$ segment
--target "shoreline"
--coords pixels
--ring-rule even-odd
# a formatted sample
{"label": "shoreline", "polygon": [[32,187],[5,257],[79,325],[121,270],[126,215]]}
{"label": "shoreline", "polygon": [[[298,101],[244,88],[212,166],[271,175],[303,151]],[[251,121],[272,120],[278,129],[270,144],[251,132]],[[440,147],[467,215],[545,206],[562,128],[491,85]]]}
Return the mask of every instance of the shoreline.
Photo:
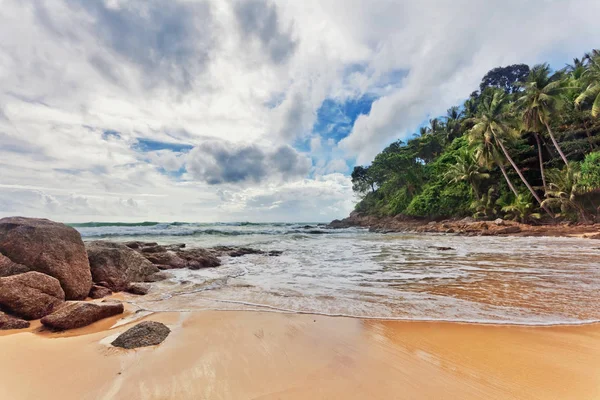
{"label": "shoreline", "polygon": [[562,237],[579,238],[600,239],[600,223],[578,224],[563,223],[548,225],[537,225],[525,224],[514,221],[498,219],[494,220],[478,220],[468,217],[460,219],[448,219],[436,221],[417,219],[401,215],[384,217],[365,215],[354,211],[345,219],[332,221],[327,227],[334,229],[339,229],[355,227],[368,228],[370,232],[383,233],[440,233],[467,236],[503,236],[526,237]]}
{"label": "shoreline", "polygon": [[[451,398],[474,399],[484,397],[492,399],[517,398],[539,399],[562,398],[594,399],[600,394],[600,382],[595,371],[600,370],[600,324],[561,326],[523,326],[444,322],[396,321],[254,311],[194,311],[186,313],[177,312],[155,313],[116,327],[107,327],[104,321],[65,334],[48,332],[18,331],[0,336],[0,397],[17,399],[40,398],[83,399],[136,398],[285,399],[318,398],[398,398],[402,399]],[[156,347],[127,351],[106,347],[107,340],[141,320],[152,320],[166,323],[173,331],[164,343]],[[130,315],[136,314],[128,307]]]}

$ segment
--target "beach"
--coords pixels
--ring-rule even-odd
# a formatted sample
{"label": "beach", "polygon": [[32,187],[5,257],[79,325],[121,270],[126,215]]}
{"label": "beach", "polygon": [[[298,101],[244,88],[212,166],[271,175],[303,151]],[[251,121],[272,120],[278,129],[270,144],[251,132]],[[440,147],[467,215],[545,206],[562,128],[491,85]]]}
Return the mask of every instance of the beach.
{"label": "beach", "polygon": [[123,325],[110,329],[105,320],[84,328],[63,333],[38,332],[35,324],[26,332],[4,332],[0,338],[0,398],[9,399],[364,399],[594,399],[600,398],[600,325],[534,327],[436,322],[390,321],[246,311],[201,311],[188,313],[158,313],[144,318],[165,323],[172,329],[172,335],[160,346],[129,351],[108,347],[109,340],[129,326]]}

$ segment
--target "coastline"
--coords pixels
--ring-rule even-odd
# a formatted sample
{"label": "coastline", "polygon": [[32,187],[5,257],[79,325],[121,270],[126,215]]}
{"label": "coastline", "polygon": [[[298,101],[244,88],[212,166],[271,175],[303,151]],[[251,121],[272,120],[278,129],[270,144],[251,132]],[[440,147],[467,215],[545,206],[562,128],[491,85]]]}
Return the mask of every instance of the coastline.
{"label": "coastline", "polygon": [[158,313],[141,318],[166,323],[174,331],[161,346],[126,352],[105,345],[117,334],[128,328],[134,321],[111,328],[106,320],[66,333],[38,332],[35,324],[27,331],[10,331],[0,336],[0,382],[0,397],[18,399],[40,398],[81,399],[138,398],[144,399],[177,398],[235,399],[376,398],[418,399],[438,398],[487,399],[546,399],[563,398],[594,399],[600,397],[600,324],[546,327],[487,325],[446,322],[391,321],[247,311],[198,311],[187,313]]}
{"label": "coastline", "polygon": [[551,237],[575,237],[595,239],[600,239],[600,223],[580,224],[563,223],[548,225],[534,225],[499,219],[494,221],[476,220],[472,218],[450,219],[435,221],[414,218],[401,215],[381,217],[366,215],[354,211],[345,219],[332,221],[328,226],[329,228],[340,229],[354,227],[367,228],[371,231],[381,233],[442,233],[469,236],[517,236],[524,237],[529,236],[538,237],[542,236]]}

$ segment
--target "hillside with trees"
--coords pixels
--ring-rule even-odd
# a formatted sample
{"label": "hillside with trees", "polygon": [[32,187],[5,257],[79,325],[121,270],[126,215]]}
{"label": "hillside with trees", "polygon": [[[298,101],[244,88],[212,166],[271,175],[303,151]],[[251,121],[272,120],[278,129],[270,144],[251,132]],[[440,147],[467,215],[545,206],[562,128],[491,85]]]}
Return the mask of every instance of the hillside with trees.
{"label": "hillside with trees", "polygon": [[480,219],[511,219],[527,223],[539,223],[569,220],[583,222],[600,221],[600,51],[595,50],[558,71],[552,71],[546,63],[530,67],[524,64],[492,69],[482,80],[479,90],[473,93],[462,105],[450,108],[445,115],[432,119],[406,142],[398,140],[380,152],[369,166],[356,166],[352,174],[353,190],[361,198],[355,209],[362,214],[382,217],[400,215],[430,219],[456,218],[468,216]]}

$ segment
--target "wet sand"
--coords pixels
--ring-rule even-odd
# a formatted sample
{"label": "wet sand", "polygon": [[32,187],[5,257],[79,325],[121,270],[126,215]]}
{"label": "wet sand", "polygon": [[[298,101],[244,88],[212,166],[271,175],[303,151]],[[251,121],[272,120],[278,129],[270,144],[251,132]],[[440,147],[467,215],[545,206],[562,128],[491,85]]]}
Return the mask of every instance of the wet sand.
{"label": "wet sand", "polygon": [[110,347],[107,343],[132,324],[106,329],[119,318],[99,322],[89,327],[64,333],[38,332],[36,324],[27,332],[6,332],[0,336],[0,399],[356,399],[600,399],[600,325],[533,327],[421,322],[383,321],[257,312],[202,311],[202,312],[152,314],[145,319],[165,322],[173,331],[164,343],[157,347],[126,351]]}

